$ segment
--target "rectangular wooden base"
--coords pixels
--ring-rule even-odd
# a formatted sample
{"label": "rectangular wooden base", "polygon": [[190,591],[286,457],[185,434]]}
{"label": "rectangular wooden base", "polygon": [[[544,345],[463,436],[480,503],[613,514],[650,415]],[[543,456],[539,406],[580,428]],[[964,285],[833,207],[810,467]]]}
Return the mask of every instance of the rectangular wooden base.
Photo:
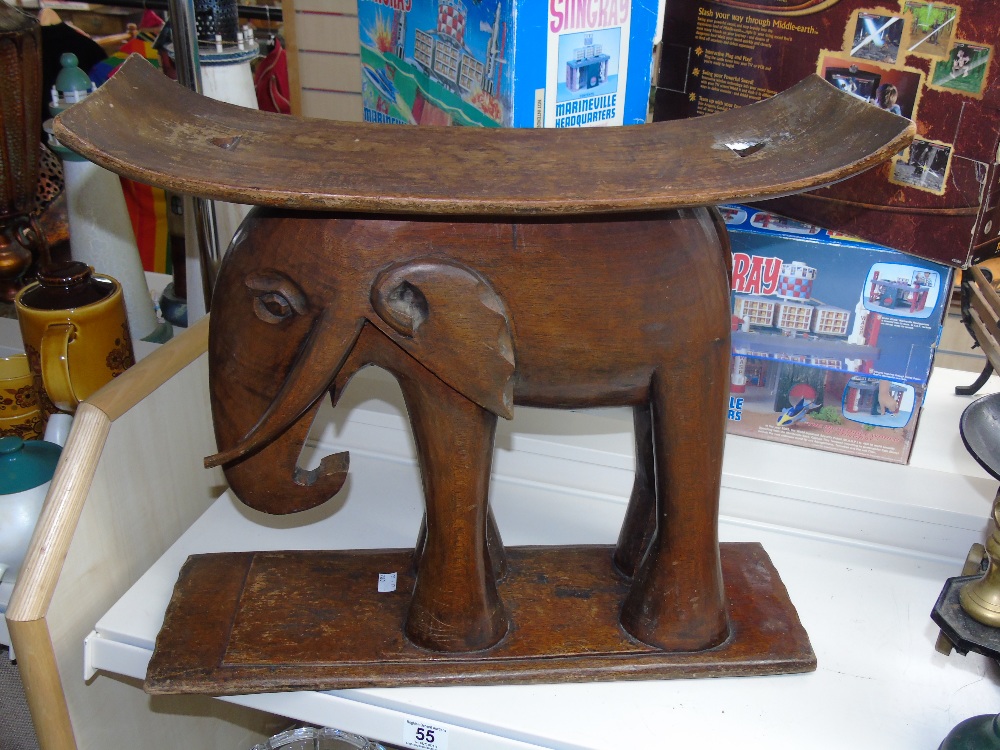
{"label": "rectangular wooden base", "polygon": [[[443,654],[416,647],[405,638],[403,627],[414,579],[411,550],[294,551],[208,554],[190,557],[181,570],[144,682],[148,693],[199,693],[222,695],[291,690],[455,684],[495,684],[778,674],[814,671],[817,659],[774,565],[758,543],[722,544],[723,573],[729,598],[731,637],[719,647],[699,652],[667,653],[633,640],[618,624],[619,609],[630,582],[614,570],[611,546],[508,547],[508,574],[498,587],[510,620],[509,634],[493,648],[475,653]],[[379,593],[379,574],[396,574],[396,590]]]}

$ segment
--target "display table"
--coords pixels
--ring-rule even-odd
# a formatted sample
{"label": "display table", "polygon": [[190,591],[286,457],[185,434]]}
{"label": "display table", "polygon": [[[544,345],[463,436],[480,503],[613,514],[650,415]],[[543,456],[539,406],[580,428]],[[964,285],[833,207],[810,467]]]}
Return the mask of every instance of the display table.
{"label": "display table", "polygon": [[[778,568],[809,634],[820,665],[814,674],[778,677],[483,687],[367,689],[326,693],[306,692],[235,697],[231,702],[320,725],[330,725],[403,746],[485,750],[524,747],[582,748],[655,747],[701,741],[752,748],[934,748],[958,720],[998,710],[998,674],[991,662],[977,655],[944,657],[933,650],[938,631],[928,616],[945,578],[957,574],[970,544],[981,540],[997,485],[965,453],[957,432],[958,417],[970,399],[953,396],[954,385],[971,381],[970,374],[938,369],[934,374],[910,466],[900,466],[740,438],[728,439],[722,499],[722,541],[760,541]],[[421,513],[418,479],[404,422],[392,382],[376,374],[351,385],[337,413],[315,434],[319,456],[335,447],[353,452],[347,495],[299,516],[273,517],[249,511],[224,493],[101,618],[84,644],[86,680],[111,680],[100,672],[142,679],[178,569],[191,552],[413,546]],[[492,498],[505,544],[614,543],[631,483],[632,452],[629,413],[611,410],[562,414],[524,409],[499,437]],[[414,739],[418,724],[436,727],[436,745],[418,745]]]}

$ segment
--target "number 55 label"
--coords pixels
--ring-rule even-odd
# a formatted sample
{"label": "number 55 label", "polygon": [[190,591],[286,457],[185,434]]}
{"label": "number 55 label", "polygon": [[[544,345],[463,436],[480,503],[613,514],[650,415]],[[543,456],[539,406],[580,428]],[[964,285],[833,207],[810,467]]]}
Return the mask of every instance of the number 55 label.
{"label": "number 55 label", "polygon": [[447,750],[448,744],[447,730],[441,727],[406,719],[404,724],[403,743],[406,747],[421,750]]}

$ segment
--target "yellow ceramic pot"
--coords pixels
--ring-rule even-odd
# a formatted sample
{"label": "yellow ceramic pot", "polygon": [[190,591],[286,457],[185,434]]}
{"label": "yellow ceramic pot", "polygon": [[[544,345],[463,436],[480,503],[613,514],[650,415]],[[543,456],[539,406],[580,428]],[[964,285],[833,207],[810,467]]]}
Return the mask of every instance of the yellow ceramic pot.
{"label": "yellow ceramic pot", "polygon": [[72,282],[61,287],[45,280],[25,287],[16,296],[15,305],[25,349],[36,386],[41,386],[52,405],[42,403],[43,412],[55,409],[71,412],[83,401],[135,363],[121,287],[114,278],[91,273],[88,266]]}
{"label": "yellow ceramic pot", "polygon": [[44,429],[44,420],[26,355],[20,354],[5,358],[0,358],[0,436],[18,436],[25,440],[31,440],[40,438]]}

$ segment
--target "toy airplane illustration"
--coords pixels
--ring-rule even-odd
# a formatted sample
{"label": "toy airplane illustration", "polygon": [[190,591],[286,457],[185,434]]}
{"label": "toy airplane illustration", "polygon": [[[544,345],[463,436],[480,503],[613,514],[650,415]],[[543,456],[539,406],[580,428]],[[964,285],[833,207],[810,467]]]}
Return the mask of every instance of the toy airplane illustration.
{"label": "toy airplane illustration", "polygon": [[811,412],[820,408],[821,406],[812,401],[807,401],[803,396],[795,405],[783,410],[777,421],[778,426],[791,426],[801,421]]}

